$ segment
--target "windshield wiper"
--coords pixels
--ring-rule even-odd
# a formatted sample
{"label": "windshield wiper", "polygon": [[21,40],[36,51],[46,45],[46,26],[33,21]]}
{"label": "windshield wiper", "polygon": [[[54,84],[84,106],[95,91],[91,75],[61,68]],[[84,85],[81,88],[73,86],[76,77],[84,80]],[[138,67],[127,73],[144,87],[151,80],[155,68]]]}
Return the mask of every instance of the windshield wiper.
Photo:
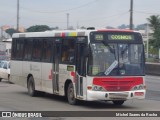
{"label": "windshield wiper", "polygon": [[118,61],[116,59],[110,66],[107,70],[106,68],[106,71],[104,73],[105,75],[109,75],[114,68],[116,68],[117,64],[118,66]]}

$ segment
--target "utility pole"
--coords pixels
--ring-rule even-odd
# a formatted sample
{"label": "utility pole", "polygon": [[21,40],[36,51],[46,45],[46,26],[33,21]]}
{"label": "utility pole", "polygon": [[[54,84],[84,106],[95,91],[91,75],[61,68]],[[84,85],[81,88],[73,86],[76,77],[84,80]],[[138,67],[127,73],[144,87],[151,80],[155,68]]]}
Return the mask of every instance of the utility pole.
{"label": "utility pole", "polygon": [[3,30],[1,26],[0,30],[1,28],[1,40],[0,41],[4,40],[3,39]]}
{"label": "utility pole", "polygon": [[146,57],[147,59],[149,56],[149,27],[147,22],[146,26],[146,30],[147,38],[147,47],[146,54],[147,52]]}
{"label": "utility pole", "polygon": [[69,13],[67,13],[67,29],[69,29]]}
{"label": "utility pole", "polygon": [[133,0],[130,0],[130,30],[134,29],[133,28]]}
{"label": "utility pole", "polygon": [[19,31],[19,0],[17,0],[17,31]]}

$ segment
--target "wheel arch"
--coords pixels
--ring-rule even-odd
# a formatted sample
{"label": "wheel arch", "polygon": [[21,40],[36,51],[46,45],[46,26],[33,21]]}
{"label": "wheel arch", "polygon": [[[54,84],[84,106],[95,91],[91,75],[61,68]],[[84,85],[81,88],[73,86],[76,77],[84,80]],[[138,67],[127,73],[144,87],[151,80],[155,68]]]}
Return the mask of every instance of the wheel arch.
{"label": "wheel arch", "polygon": [[67,95],[67,89],[70,83],[72,83],[72,80],[68,79],[67,79],[64,86],[64,93],[66,97]]}
{"label": "wheel arch", "polygon": [[32,74],[28,74],[27,79],[27,89],[28,87],[28,82],[30,77],[32,76],[33,78],[33,75]]}

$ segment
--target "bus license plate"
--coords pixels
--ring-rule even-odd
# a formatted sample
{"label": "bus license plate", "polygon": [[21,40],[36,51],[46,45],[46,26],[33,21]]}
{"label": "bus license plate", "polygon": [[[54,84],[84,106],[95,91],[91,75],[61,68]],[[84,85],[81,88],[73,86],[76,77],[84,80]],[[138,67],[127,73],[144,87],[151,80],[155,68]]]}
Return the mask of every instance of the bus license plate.
{"label": "bus license plate", "polygon": [[109,97],[112,98],[123,98],[121,99],[127,98],[129,94],[127,93],[109,93]]}

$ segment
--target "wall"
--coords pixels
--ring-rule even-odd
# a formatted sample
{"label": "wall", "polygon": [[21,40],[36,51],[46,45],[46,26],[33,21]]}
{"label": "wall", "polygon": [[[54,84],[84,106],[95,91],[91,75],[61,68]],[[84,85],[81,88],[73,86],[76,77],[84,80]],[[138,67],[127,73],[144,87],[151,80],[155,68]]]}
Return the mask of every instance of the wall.
{"label": "wall", "polygon": [[160,75],[160,63],[149,63],[147,62],[145,66],[145,67],[146,72],[145,70],[147,76],[147,74],[150,75]]}

